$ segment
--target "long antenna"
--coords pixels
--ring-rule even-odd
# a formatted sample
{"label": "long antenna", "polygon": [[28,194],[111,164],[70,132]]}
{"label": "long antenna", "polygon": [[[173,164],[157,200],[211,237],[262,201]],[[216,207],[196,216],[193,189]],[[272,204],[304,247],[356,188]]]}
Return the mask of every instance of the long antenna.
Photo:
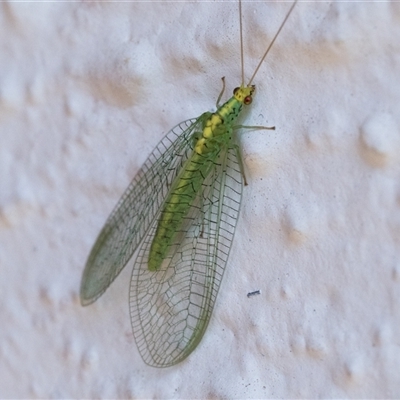
{"label": "long antenna", "polygon": [[[255,70],[248,84],[249,87],[251,84],[259,69],[261,65],[265,59],[268,53],[272,47],[275,41],[282,29],[290,15],[294,8],[298,0],[295,0],[292,5],[290,9],[286,15],[277,32],[274,37],[263,56]],[[243,61],[242,63],[242,69],[243,67]]]}
{"label": "long antenna", "polygon": [[243,46],[243,42],[242,23],[242,13],[241,0],[239,0],[239,15],[240,35],[240,46],[241,66],[241,73],[242,79],[241,86],[244,86],[244,63]]}

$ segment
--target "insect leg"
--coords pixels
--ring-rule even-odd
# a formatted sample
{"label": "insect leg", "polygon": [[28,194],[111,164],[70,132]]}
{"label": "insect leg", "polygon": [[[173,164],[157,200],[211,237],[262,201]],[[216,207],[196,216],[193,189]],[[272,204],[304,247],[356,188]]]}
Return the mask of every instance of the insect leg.
{"label": "insect leg", "polygon": [[[244,181],[244,185],[247,186],[247,182],[244,170],[244,166],[241,155],[239,147],[237,144],[233,144],[233,148],[234,147],[237,154],[238,159],[239,163],[240,171],[243,177]],[[275,130],[275,126],[272,127],[258,126],[237,125],[232,128],[234,130],[241,129],[262,130]]]}
{"label": "insect leg", "polygon": [[271,127],[259,126],[253,126],[241,125],[237,125],[232,128],[234,129],[244,129],[261,130],[275,130],[275,126]]}
{"label": "insect leg", "polygon": [[247,186],[247,181],[244,169],[244,166],[239,146],[236,144],[234,144],[232,145],[236,152],[238,160],[238,162],[241,174],[242,174],[244,182],[244,185]]}
{"label": "insect leg", "polygon": [[218,109],[220,106],[220,104],[219,103],[221,99],[225,89],[225,77],[223,77],[221,78],[222,82],[222,89],[217,99],[216,106]]}

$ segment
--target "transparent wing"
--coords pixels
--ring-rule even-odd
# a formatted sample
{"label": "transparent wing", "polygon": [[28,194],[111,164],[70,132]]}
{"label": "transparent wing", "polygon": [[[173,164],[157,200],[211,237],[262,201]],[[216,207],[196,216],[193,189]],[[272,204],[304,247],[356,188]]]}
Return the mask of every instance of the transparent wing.
{"label": "transparent wing", "polygon": [[100,297],[121,271],[137,248],[162,205],[169,191],[171,184],[185,161],[191,155],[193,144],[193,137],[200,128],[206,115],[205,113],[198,118],[185,121],[175,127],[161,140],[130,184],[124,193],[106,222],[97,239],[88,258],[82,277],[80,292],[81,301],[82,305],[88,305]]}
{"label": "transparent wing", "polygon": [[185,359],[198,345],[207,327],[221,282],[231,246],[240,207],[242,191],[242,179],[235,147],[222,151],[219,158],[214,164],[214,168],[202,186],[201,192],[186,218],[181,232],[179,232],[169,254],[158,271],[148,271],[147,264],[150,247],[157,225],[157,220],[153,223],[142,245],[132,273],[130,292],[130,308],[132,327],[139,351],[144,361],[149,365],[157,367],[168,367]]}

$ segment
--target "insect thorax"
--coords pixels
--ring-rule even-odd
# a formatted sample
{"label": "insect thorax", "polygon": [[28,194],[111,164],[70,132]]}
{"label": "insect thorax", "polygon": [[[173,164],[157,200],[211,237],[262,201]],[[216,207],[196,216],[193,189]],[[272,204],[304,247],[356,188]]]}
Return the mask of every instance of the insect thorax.
{"label": "insect thorax", "polygon": [[220,147],[223,142],[227,144],[230,139],[233,126],[241,111],[244,104],[249,105],[252,100],[252,95],[255,90],[255,86],[252,85],[247,87],[240,86],[234,90],[234,95],[225,103],[219,107],[215,113],[211,114],[205,121],[202,134],[199,140],[197,141],[194,149],[196,153],[204,155],[215,151],[216,147]]}

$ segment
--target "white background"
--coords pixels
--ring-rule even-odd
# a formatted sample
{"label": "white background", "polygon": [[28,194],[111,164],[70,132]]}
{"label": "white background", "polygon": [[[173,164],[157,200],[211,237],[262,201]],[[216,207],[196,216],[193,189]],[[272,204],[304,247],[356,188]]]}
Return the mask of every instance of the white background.
{"label": "white background", "polygon": [[[85,261],[98,232],[128,183],[162,136],[176,124],[213,108],[225,75],[229,93],[240,81],[237,2],[157,2],[0,3],[0,397],[202,398],[355,397],[400,397],[400,2],[299,2],[255,80],[257,91],[253,104],[243,121],[252,125],[276,125],[276,131],[245,131],[240,138],[249,184],[244,190],[241,214],[230,258],[210,325],[199,347],[181,364],[164,370],[147,367],[138,355],[131,329],[127,304],[131,262],[102,298],[87,308],[80,307],[78,292]],[[249,76],[291,4],[279,2],[245,2],[243,10],[246,71]],[[247,292],[259,289],[262,295],[247,298]]]}

